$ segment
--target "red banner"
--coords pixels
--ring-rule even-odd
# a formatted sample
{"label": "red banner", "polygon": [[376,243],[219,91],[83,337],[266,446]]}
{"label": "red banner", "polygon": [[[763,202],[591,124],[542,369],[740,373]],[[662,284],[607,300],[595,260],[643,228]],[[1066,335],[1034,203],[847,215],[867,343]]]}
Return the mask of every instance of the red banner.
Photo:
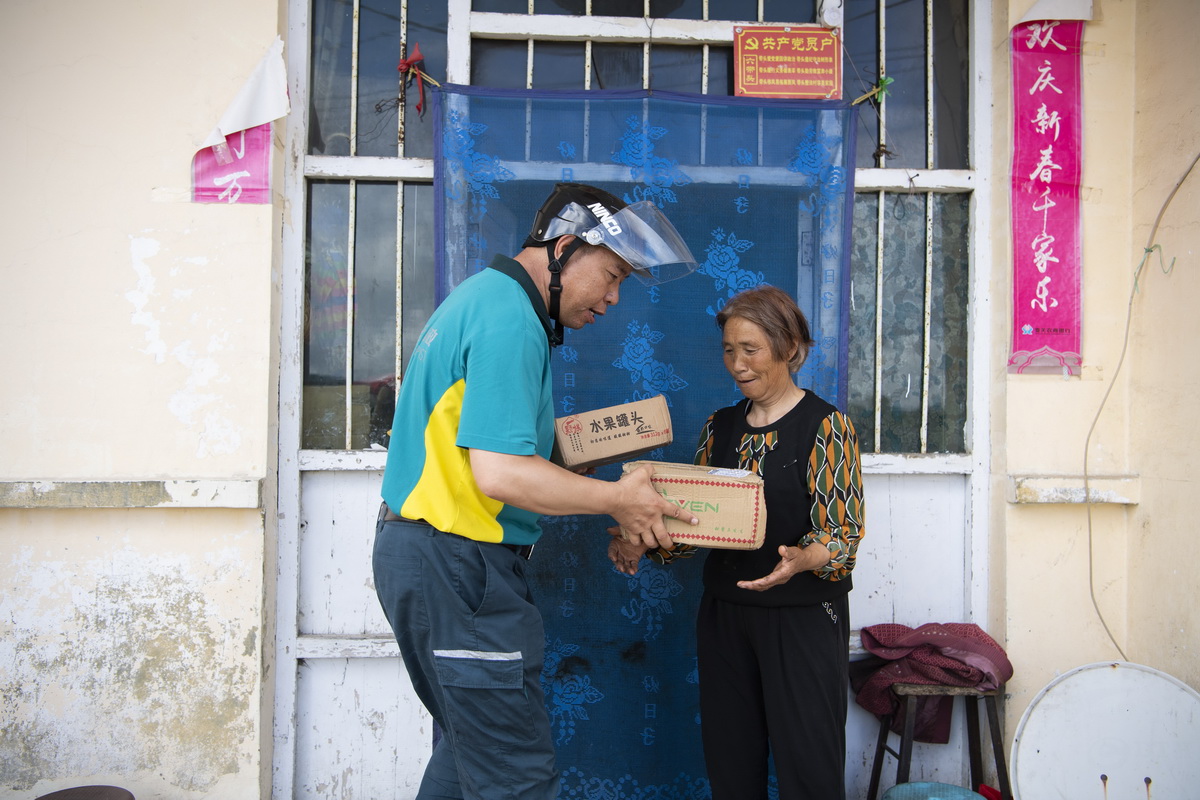
{"label": "red banner", "polygon": [[1081,220],[1080,189],[1082,166],[1081,44],[1084,22],[1035,21],[1014,27],[1011,37],[1014,127],[1011,190],[1013,238],[1013,336],[1009,372],[1051,372],[1078,375],[1081,367]]}

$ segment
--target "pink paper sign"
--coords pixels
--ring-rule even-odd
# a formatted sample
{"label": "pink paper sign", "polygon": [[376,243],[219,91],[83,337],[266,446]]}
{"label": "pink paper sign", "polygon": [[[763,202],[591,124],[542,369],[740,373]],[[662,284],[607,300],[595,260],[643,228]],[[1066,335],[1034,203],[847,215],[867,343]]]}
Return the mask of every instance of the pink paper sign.
{"label": "pink paper sign", "polygon": [[270,202],[270,175],[271,123],[266,123],[249,129],[230,134],[223,145],[204,148],[196,153],[193,160],[193,202],[266,204]]}
{"label": "pink paper sign", "polygon": [[1081,221],[1080,190],[1082,161],[1081,43],[1084,22],[1036,21],[1014,27],[1011,40],[1012,59],[1014,139],[1011,180],[1014,274],[1012,352],[1007,366],[1010,372],[1047,372],[1079,374],[1081,366]]}

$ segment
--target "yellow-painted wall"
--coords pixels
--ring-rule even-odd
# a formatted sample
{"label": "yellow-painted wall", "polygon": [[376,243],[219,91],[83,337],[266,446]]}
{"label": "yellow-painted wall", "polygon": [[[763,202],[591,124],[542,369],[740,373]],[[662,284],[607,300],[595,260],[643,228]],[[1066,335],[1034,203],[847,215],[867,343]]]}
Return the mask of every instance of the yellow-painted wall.
{"label": "yellow-painted wall", "polygon": [[[1133,69],[1137,76],[1137,92],[1130,120],[1135,144],[1132,161],[1132,247],[1128,270],[1153,233],[1152,246],[1161,246],[1162,264],[1157,252],[1150,256],[1139,278],[1130,348],[1130,452],[1141,479],[1142,501],[1130,514],[1127,554],[1129,610],[1126,654],[1132,659],[1166,671],[1200,691],[1200,542],[1197,503],[1200,493],[1200,427],[1195,420],[1200,407],[1200,170],[1200,60],[1195,57],[1195,33],[1200,30],[1200,4],[1184,1],[1139,0]],[[1163,212],[1163,206],[1190,167],[1190,172]]]}
{"label": "yellow-painted wall", "polygon": [[[994,445],[1006,477],[1004,494],[994,498],[1004,510],[996,544],[1002,578],[993,588],[1015,674],[1009,685],[1005,730],[1010,743],[1020,718],[1041,689],[1060,674],[1089,663],[1125,659],[1166,672],[1200,690],[1200,616],[1194,572],[1200,550],[1193,523],[1200,435],[1192,419],[1200,386],[1200,357],[1192,351],[1200,330],[1194,310],[1200,298],[1197,257],[1200,246],[1200,169],[1194,171],[1172,203],[1155,238],[1166,259],[1179,259],[1170,275],[1162,272],[1156,256],[1134,281],[1150,229],[1168,194],[1200,151],[1200,62],[1189,56],[1200,21],[1200,6],[1189,0],[1094,0],[1095,18],[1085,26],[1083,57],[1083,377],[1007,375]],[[1007,35],[1032,2],[997,2],[993,51],[997,145],[992,164],[996,176],[1008,175],[1012,117]],[[1011,247],[1000,236],[991,249],[994,290],[1011,298]],[[999,365],[1007,356],[1011,302],[999,305],[993,322]],[[993,229],[1010,233],[1007,183],[993,187]],[[1083,505],[1085,444],[1090,487],[1104,502]],[[1014,486],[1023,480],[1035,486],[1014,503]],[[1125,356],[1126,316],[1132,307],[1132,322]],[[1058,494],[1045,488],[1054,481],[1065,490]]]}
{"label": "yellow-painted wall", "polygon": [[270,206],[190,203],[191,158],[277,35],[276,6],[220,0],[197,9],[170,3],[94,3],[12,0],[0,7],[0,62],[7,122],[0,134],[6,167],[0,215],[5,229],[0,324],[5,380],[0,384],[1,480],[166,477],[261,477],[266,469],[272,242]]}
{"label": "yellow-painted wall", "polygon": [[260,493],[273,461],[273,270],[279,205],[191,204],[191,159],[281,29],[279,3],[219,0],[207,3],[8,0],[0,5],[0,83],[5,124],[0,129],[4,174],[0,203],[0,567],[0,797],[25,798],[66,787],[107,782],[130,789],[138,798],[259,797],[272,728],[260,705],[270,690],[264,675],[264,515]]}

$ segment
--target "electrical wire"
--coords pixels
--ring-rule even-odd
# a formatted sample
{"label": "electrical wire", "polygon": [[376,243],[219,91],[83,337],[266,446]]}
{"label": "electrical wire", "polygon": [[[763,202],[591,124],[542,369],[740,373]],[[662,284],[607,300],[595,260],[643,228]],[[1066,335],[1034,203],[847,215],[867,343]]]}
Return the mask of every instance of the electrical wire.
{"label": "electrical wire", "polygon": [[1093,607],[1106,633],[1123,660],[1129,660],[1113,634],[1099,606],[1095,593],[1094,544],[1092,509],[1094,502],[1091,494],[1088,461],[1091,439],[1104,407],[1108,400],[1124,362],[1128,347],[1134,302],[1137,293],[1140,274],[1153,251],[1158,250],[1161,261],[1161,247],[1154,243],[1162,218],[1180,188],[1200,160],[1199,152],[1182,176],[1177,182],[1160,209],[1148,237],[1141,260],[1136,269],[1127,307],[1127,312],[1122,349],[1111,379],[1091,424],[1085,442],[1083,458],[1084,500],[1087,515],[1089,590]]}

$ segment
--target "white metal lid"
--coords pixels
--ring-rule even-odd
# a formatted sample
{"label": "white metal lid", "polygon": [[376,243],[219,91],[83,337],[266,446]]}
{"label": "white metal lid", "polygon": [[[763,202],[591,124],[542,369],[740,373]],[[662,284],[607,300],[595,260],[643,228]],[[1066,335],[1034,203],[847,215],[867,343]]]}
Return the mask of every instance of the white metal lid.
{"label": "white metal lid", "polygon": [[1135,800],[1200,797],[1200,693],[1170,675],[1152,668],[1129,662],[1101,662],[1078,667],[1052,680],[1033,700],[1018,724],[1010,760],[1014,792],[1018,800],[1087,800]]}

